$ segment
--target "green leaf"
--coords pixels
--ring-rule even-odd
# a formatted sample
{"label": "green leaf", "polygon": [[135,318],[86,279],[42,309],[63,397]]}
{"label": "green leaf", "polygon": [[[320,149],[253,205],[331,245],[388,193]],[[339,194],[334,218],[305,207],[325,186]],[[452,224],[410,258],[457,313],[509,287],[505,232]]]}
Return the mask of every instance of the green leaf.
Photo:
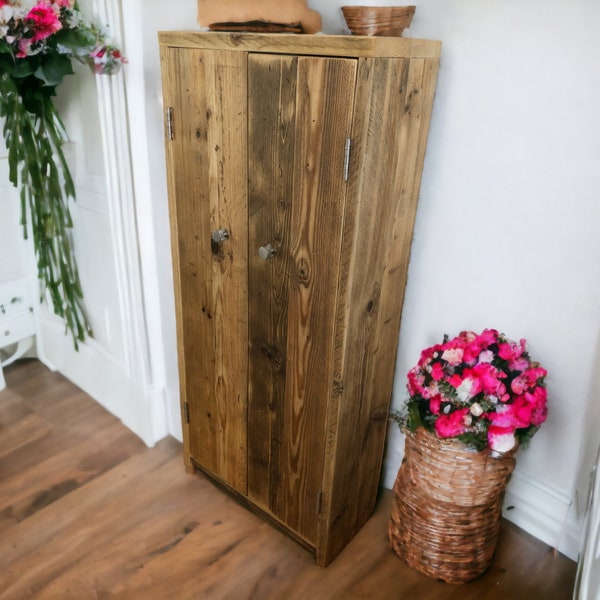
{"label": "green leaf", "polygon": [[27,58],[17,59],[14,64],[11,75],[16,78],[25,78],[34,74],[39,65],[39,61],[36,56],[35,57]]}
{"label": "green leaf", "polygon": [[39,79],[44,82],[45,85],[55,87],[61,84],[64,76],[75,73],[72,68],[71,58],[68,56],[56,54],[50,54],[35,71],[35,76]]}

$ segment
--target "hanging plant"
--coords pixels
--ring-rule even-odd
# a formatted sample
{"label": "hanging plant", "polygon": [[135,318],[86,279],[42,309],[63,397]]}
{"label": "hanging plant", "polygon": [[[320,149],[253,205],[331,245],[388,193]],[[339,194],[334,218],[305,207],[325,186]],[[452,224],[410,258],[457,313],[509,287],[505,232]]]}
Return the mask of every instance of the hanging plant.
{"label": "hanging plant", "polygon": [[75,198],[75,188],[62,147],[68,140],[64,125],[53,101],[56,91],[66,75],[73,74],[73,60],[88,64],[98,74],[115,73],[125,61],[118,49],[108,43],[106,35],[97,27],[84,19],[75,0],[42,0],[35,2],[0,0],[0,117],[4,118],[3,134],[7,149],[10,182],[20,190],[21,220],[24,237],[31,231],[36,258],[42,300],[49,299],[55,313],[64,320],[66,328],[71,334],[76,348],[92,332],[83,307],[83,296],[70,237],[73,224],[68,203]]}

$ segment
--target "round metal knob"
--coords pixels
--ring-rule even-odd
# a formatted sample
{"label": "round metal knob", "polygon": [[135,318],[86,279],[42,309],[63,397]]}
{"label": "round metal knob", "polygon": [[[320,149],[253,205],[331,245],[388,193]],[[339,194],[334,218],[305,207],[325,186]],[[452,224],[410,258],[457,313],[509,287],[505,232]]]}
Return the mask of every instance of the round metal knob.
{"label": "round metal knob", "polygon": [[226,240],[230,237],[228,230],[224,228],[222,228],[212,232],[212,240],[217,243],[222,242]]}
{"label": "round metal knob", "polygon": [[276,252],[275,248],[270,244],[266,244],[268,245],[262,246],[260,247],[258,251],[259,256],[261,259],[266,260],[273,257],[276,253]]}

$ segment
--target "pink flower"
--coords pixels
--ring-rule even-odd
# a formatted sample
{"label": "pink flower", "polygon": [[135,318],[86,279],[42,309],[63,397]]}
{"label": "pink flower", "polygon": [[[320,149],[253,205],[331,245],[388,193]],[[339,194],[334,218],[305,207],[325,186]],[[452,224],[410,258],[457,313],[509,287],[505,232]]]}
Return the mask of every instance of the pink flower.
{"label": "pink flower", "polygon": [[469,408],[464,408],[455,411],[447,415],[443,414],[440,415],[435,422],[435,428],[437,433],[440,438],[446,438],[455,437],[465,432],[465,419],[469,412]]}
{"label": "pink flower", "polygon": [[509,364],[509,369],[513,371],[522,371],[526,370],[529,366],[529,360],[522,356],[515,360],[512,360]]}
{"label": "pink flower", "polygon": [[425,380],[424,376],[416,369],[412,369],[407,376],[408,382],[407,387],[410,395],[413,396],[422,394],[424,384]]}
{"label": "pink flower", "polygon": [[486,348],[498,341],[498,337],[499,335],[497,330],[491,329],[485,329],[477,338],[482,347]]}
{"label": "pink flower", "polygon": [[53,7],[48,2],[41,0],[26,15],[25,20],[29,22],[34,31],[32,42],[43,40],[60,30],[62,26],[57,13]]}
{"label": "pink flower", "polygon": [[18,42],[18,50],[16,54],[16,58],[26,58],[29,54],[29,50],[31,46],[31,39],[21,38]]}
{"label": "pink flower", "polygon": [[480,382],[482,390],[487,394],[497,394],[500,382],[499,379],[507,377],[506,375],[494,367],[489,363],[479,363],[473,367],[470,371],[472,377],[477,379]]}
{"label": "pink flower", "polygon": [[547,389],[539,386],[531,393],[526,392],[523,396],[532,408],[531,413],[531,424],[535,426],[540,426],[547,418]]}
{"label": "pink flower", "polygon": [[436,415],[440,414],[441,402],[441,397],[439,394],[430,399],[429,403],[429,407],[431,412]]}
{"label": "pink flower", "polygon": [[515,394],[519,395],[523,394],[528,387],[528,382],[525,374],[522,374],[517,377],[511,382],[511,391]]}
{"label": "pink flower", "polygon": [[498,344],[498,354],[501,358],[510,362],[519,359],[525,351],[525,347],[526,341],[523,339],[521,339],[519,344],[512,342],[506,342]]}
{"label": "pink flower", "polygon": [[528,382],[530,386],[534,386],[539,380],[545,378],[547,375],[547,371],[543,368],[539,367],[535,367],[527,370],[525,373]]}
{"label": "pink flower", "polygon": [[509,428],[512,430],[522,427],[527,426],[520,422],[514,411],[514,405],[505,404],[498,408],[497,412],[489,412],[484,415],[493,425],[498,427]]}
{"label": "pink flower", "polygon": [[458,389],[461,385],[463,383],[463,379],[460,375],[456,374],[452,374],[447,380],[447,382],[455,388]]}
{"label": "pink flower", "polygon": [[436,381],[440,381],[444,376],[444,370],[442,364],[438,362],[434,362],[431,369],[431,374],[432,378]]}

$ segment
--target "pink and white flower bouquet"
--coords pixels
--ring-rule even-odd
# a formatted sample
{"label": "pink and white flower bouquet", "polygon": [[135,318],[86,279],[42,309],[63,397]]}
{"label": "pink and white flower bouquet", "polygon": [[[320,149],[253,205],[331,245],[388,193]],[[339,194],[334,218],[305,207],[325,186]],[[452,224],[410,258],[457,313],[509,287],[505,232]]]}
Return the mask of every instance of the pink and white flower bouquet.
{"label": "pink and white flower bouquet", "polygon": [[479,334],[465,330],[453,339],[445,337],[442,343],[423,350],[418,364],[408,372],[408,398],[400,423],[412,432],[421,426],[443,438],[457,438],[476,450],[490,449],[493,454],[503,454],[518,445],[524,446],[547,418],[547,392],[544,381],[548,372],[528,356],[525,340],[511,341],[494,329],[487,329]]}

